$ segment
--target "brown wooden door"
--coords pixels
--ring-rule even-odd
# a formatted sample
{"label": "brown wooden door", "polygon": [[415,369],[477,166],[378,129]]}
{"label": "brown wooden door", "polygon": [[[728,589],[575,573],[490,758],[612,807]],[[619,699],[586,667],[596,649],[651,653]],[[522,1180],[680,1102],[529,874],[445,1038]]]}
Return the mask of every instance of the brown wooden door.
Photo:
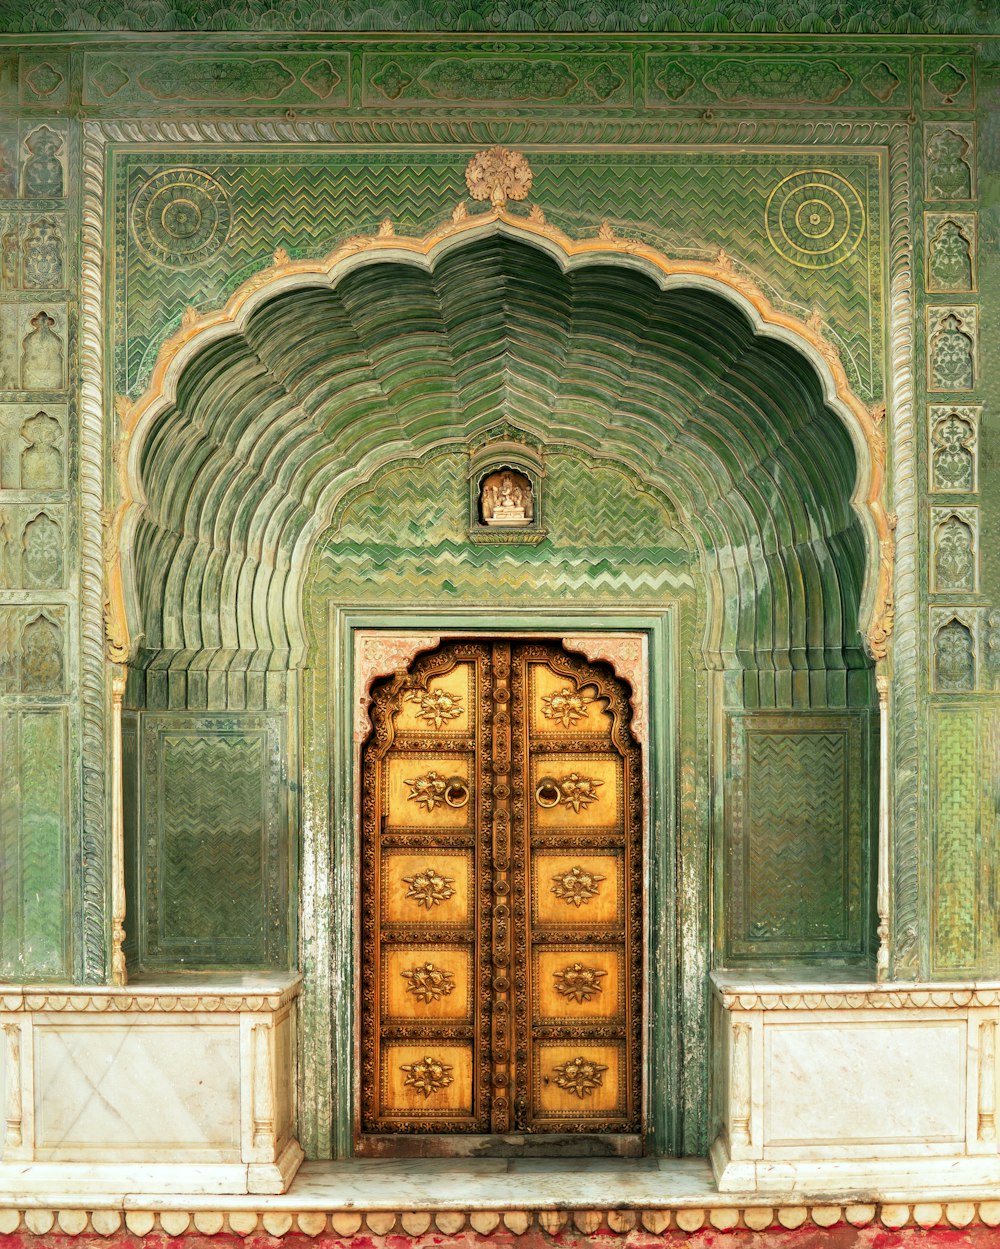
{"label": "brown wooden door", "polygon": [[463,640],[446,643],[373,691],[373,731],[363,752],[362,1003],[362,1148],[366,1134],[636,1133],[641,1131],[642,901],[640,757],[629,727],[631,709],[624,689],[608,668],[568,656],[557,643]]}

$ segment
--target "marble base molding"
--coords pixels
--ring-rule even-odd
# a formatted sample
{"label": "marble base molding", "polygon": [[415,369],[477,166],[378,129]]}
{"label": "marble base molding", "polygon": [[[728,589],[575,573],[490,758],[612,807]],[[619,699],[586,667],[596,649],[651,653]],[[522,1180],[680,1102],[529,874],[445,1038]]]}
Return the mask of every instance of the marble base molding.
{"label": "marble base molding", "polygon": [[[1000,1227],[1000,1200],[985,1199],[952,1201],[795,1203],[750,1204],[744,1200],[696,1204],[666,1204],[643,1208],[597,1204],[585,1209],[549,1208],[418,1210],[325,1209],[287,1203],[201,1206],[80,1206],[0,1207],[0,1235],[46,1238],[54,1234],[72,1237],[147,1237],[158,1246],[167,1238],[222,1236],[286,1238],[299,1245],[306,1236],[314,1245],[404,1245],[419,1241],[427,1246],[466,1243],[473,1245],[512,1241],[550,1246],[555,1235],[563,1245],[606,1243],[644,1244],[643,1234],[686,1242],[693,1233],[707,1233],[713,1238],[697,1244],[723,1245],[719,1234],[733,1234],[733,1245],[745,1245],[747,1232],[769,1232],[776,1237],[798,1230],[830,1232],[832,1244],[857,1243],[836,1238],[838,1232],[867,1229],[869,1234],[910,1232],[917,1234],[932,1229],[983,1231]],[[995,1244],[995,1231],[974,1244]]]}
{"label": "marble base molding", "polygon": [[997,1091],[996,1031],[1000,1016],[1000,986],[993,984],[954,985],[812,984],[715,974],[713,1016],[713,1120],[717,1131],[710,1155],[720,1192],[835,1193],[935,1190],[945,1181],[950,1189],[986,1189],[1000,1182],[996,1113]]}
{"label": "marble base molding", "polygon": [[0,1196],[68,1192],[83,1196],[141,1191],[151,1193],[275,1194],[285,1192],[304,1156],[296,1139],[296,1006],[300,977],[287,975],[240,981],[74,988],[0,985],[0,1087],[3,1091],[4,1132],[0,1144]]}

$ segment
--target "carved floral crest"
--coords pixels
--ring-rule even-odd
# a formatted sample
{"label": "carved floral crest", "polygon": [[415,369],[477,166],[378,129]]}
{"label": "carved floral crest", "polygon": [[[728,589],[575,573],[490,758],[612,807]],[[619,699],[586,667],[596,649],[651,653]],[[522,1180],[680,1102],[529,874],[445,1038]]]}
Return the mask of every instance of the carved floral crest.
{"label": "carved floral crest", "polygon": [[464,709],[461,705],[462,695],[458,693],[450,693],[441,687],[427,690],[412,689],[407,691],[404,696],[406,701],[417,703],[419,708],[416,712],[417,718],[432,723],[436,729],[440,729],[445,721],[455,719],[461,716]]}
{"label": "carved floral crest", "polygon": [[489,200],[494,207],[502,207],[510,200],[524,200],[531,189],[533,174],[523,155],[501,146],[496,146],[476,154],[469,162],[466,168],[466,182],[470,195],[477,200]]}

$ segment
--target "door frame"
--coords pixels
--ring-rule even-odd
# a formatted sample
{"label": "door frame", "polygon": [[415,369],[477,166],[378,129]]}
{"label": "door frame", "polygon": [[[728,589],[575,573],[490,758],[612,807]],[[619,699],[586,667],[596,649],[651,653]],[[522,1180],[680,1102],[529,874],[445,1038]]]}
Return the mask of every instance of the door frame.
{"label": "door frame", "polygon": [[[644,1066],[643,1101],[647,1153],[663,1155],[677,1150],[680,1103],[680,1009],[678,964],[677,861],[677,698],[679,663],[675,609],[672,605],[624,609],[599,605],[512,609],[499,616],[496,606],[419,606],[390,610],[330,603],[327,621],[332,697],[326,709],[330,747],[331,851],[331,900],[349,895],[352,905],[330,907],[330,955],[337,963],[331,1007],[333,1094],[332,1140],[336,1157],[352,1155],[359,1126],[360,1084],[360,1029],[357,1009],[360,971],[360,927],[355,921],[360,902],[361,800],[361,750],[369,690],[359,687],[359,652],[373,637],[385,639],[383,672],[368,671],[360,677],[362,685],[407,665],[418,655],[453,637],[538,639],[561,642],[564,637],[640,635],[645,643],[646,687],[643,691],[646,727],[643,755],[644,802],[643,821]],[[393,639],[406,639],[408,645],[394,646]]]}

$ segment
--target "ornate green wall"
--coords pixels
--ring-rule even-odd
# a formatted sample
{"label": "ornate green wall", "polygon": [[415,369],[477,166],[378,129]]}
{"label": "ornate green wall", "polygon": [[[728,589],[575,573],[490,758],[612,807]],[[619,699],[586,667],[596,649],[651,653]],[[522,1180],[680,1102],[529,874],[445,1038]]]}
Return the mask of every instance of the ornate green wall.
{"label": "ornate green wall", "polygon": [[[896,627],[890,659],[893,780],[892,971],[900,977],[993,974],[1000,765],[1000,444],[995,429],[1000,266],[1000,43],[981,6],[774,5],[592,6],[521,4],[272,8],[263,4],[163,6],[152,0],[126,8],[35,4],[0,20],[0,216],[0,971],[11,978],[103,980],[110,958],[109,688],[103,641],[102,514],[118,501],[112,453],[123,416],[149,383],[157,353],[190,309],[211,311],[283,249],[292,257],[321,257],[354,234],[421,235],[445,223],[467,195],[463,170],[475,151],[498,141],[525,153],[534,174],[529,202],[574,240],[608,229],[682,259],[725,260],[779,309],[821,328],[864,404],[884,404],[896,558]],[[455,607],[574,603],[677,607],[686,666],[677,692],[682,741],[677,838],[684,863],[681,972],[693,1032],[675,1148],[702,1147],[706,961],[851,960],[871,954],[875,685],[856,630],[866,550],[849,505],[856,459],[809,366],[794,347],[755,339],[743,314],[703,294],[654,291],[650,280],[607,266],[565,276],[532,249],[495,239],[455,252],[431,273],[385,265],[357,271],[330,288],[284,293],[182,372],[174,402],[144,443],[142,474],[149,502],[132,553],[144,635],[129,676],[124,730],[130,963],[148,968],[284,965],[301,950],[308,976],[306,1030],[322,1053],[322,979],[297,872],[324,800],[308,760],[329,660],[326,603]],[[468,542],[464,463],[498,420],[545,451],[549,538],[519,551]],[[331,1148],[321,1121],[330,1089],[312,1094],[304,1136],[315,1154]],[[818,786],[840,802],[830,824],[796,815]],[[506,387],[491,384],[490,343],[513,365]],[[214,905],[235,881],[246,906]],[[220,839],[219,792],[232,796]],[[798,900],[768,882],[798,880]]]}

